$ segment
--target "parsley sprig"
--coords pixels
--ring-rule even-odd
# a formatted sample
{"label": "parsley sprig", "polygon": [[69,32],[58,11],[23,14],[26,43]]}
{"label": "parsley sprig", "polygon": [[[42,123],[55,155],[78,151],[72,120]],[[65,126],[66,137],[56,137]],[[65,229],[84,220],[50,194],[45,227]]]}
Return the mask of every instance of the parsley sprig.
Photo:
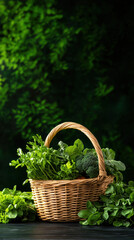
{"label": "parsley sprig", "polygon": [[[44,146],[44,142],[41,137],[41,136],[37,135],[33,137],[33,141],[28,143],[26,146],[27,151],[25,154],[20,147],[17,149],[17,153],[19,157],[17,160],[12,160],[10,164],[10,166],[14,166],[16,168],[25,166],[26,168],[28,179],[45,180],[53,180],[70,179],[74,179],[78,177],[79,173],[79,171],[77,170],[75,162],[73,157],[70,157],[69,152],[65,151],[65,147],[67,150],[67,145],[62,142],[59,142],[59,149],[57,150]],[[76,148],[76,151],[78,155],[79,153],[79,147],[75,143],[72,149]]]}

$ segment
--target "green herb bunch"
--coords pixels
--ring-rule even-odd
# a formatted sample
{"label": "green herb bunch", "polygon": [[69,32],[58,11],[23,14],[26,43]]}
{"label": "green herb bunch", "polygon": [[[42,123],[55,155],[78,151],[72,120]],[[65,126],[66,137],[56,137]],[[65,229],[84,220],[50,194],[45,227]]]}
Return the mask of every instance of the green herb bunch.
{"label": "green herb bunch", "polygon": [[17,153],[19,157],[17,160],[12,160],[10,164],[10,166],[15,166],[16,168],[25,166],[26,168],[28,179],[45,180],[53,180],[70,179],[74,179],[78,177],[79,176],[79,172],[77,168],[76,167],[75,160],[76,156],[80,153],[81,149],[80,147],[81,143],[80,139],[75,141],[73,146],[69,146],[60,141],[58,145],[60,149],[56,150],[52,148],[48,148],[45,146],[41,136],[37,135],[33,137],[33,142],[29,142],[26,148],[28,150],[27,153],[23,153],[22,149],[20,148],[17,149]]}
{"label": "green herb bunch", "polygon": [[110,184],[105,193],[105,195],[100,196],[100,200],[97,202],[92,202],[92,204],[89,200],[87,203],[87,209],[82,210],[78,213],[79,217],[85,219],[85,220],[79,222],[83,225],[112,225],[118,227],[123,226],[128,227],[134,225],[134,181],[129,181],[128,185],[122,182],[123,181],[117,182],[114,181],[114,183]]}
{"label": "green herb bunch", "polygon": [[8,188],[3,189],[3,191],[0,191],[0,223],[17,222],[28,222],[35,221],[37,217],[36,209],[35,208],[32,197],[32,193],[30,192],[23,192],[16,190],[16,186],[14,186],[13,190]]}

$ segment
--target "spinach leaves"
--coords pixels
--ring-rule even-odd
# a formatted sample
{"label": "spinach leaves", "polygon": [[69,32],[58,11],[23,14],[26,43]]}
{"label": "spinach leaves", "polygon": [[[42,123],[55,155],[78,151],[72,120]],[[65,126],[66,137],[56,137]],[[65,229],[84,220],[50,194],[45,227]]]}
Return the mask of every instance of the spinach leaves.
{"label": "spinach leaves", "polygon": [[32,198],[32,193],[30,192],[23,192],[16,190],[16,186],[14,186],[13,190],[8,188],[3,189],[3,191],[0,191],[0,223],[17,222],[28,222],[35,221],[37,217],[36,209],[35,209]]}
{"label": "spinach leaves", "polygon": [[119,227],[122,226],[128,227],[134,225],[134,181],[129,181],[128,185],[122,182],[115,182],[109,185],[104,195],[101,196],[99,201],[97,202],[92,202],[92,204],[89,200],[87,203],[87,209],[82,210],[78,213],[79,217],[85,219],[85,220],[79,222],[83,225],[102,225],[100,224],[107,225],[111,225]]}

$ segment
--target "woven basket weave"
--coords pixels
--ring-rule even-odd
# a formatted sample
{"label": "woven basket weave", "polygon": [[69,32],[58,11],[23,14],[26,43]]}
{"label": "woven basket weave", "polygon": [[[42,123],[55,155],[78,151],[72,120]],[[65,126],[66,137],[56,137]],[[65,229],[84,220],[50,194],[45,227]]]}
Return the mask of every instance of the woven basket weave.
{"label": "woven basket weave", "polygon": [[113,182],[114,176],[107,176],[103,155],[99,144],[97,140],[94,136],[88,129],[81,125],[76,123],[70,122],[65,122],[53,128],[46,138],[45,142],[45,146],[49,147],[50,144],[54,136],[60,131],[64,129],[75,129],[79,130],[85,134],[89,138],[93,145],[96,151],[98,157],[99,173],[97,178],[84,179],[66,180],[35,180],[29,179],[33,195],[34,202],[38,213],[40,218],[45,221],[49,221],[56,222],[54,221],[62,222],[66,222],[79,221],[78,212],[82,209],[86,208],[86,204],[87,200],[93,201],[97,201],[100,195],[104,194],[106,190],[108,185]]}

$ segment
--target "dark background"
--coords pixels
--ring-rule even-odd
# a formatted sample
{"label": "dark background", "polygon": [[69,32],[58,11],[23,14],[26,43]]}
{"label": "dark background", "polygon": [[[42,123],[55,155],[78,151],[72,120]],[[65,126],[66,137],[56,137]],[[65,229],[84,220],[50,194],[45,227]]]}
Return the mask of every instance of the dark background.
{"label": "dark background", "polygon": [[[58,124],[65,121],[73,121],[81,124],[87,127],[96,137],[102,147],[108,147],[116,150],[116,159],[120,160],[126,164],[127,169],[124,175],[124,181],[134,180],[133,172],[134,166],[134,105],[134,33],[134,1],[108,1],[104,0],[100,1],[82,0],[73,1],[47,0],[31,0],[21,1],[9,0],[7,1],[0,1],[0,180],[0,189],[7,187],[13,187],[16,183],[19,189],[28,189],[29,186],[22,187],[22,183],[26,178],[25,170],[19,169],[16,170],[9,166],[10,161],[17,158],[16,150],[20,146],[24,151],[26,143],[37,133],[41,134],[44,140],[51,129]],[[67,130],[58,134],[53,141],[52,146],[56,147],[57,141],[62,140],[71,145],[76,138],[81,138],[87,147],[92,147],[88,140],[83,134],[76,130]]]}

